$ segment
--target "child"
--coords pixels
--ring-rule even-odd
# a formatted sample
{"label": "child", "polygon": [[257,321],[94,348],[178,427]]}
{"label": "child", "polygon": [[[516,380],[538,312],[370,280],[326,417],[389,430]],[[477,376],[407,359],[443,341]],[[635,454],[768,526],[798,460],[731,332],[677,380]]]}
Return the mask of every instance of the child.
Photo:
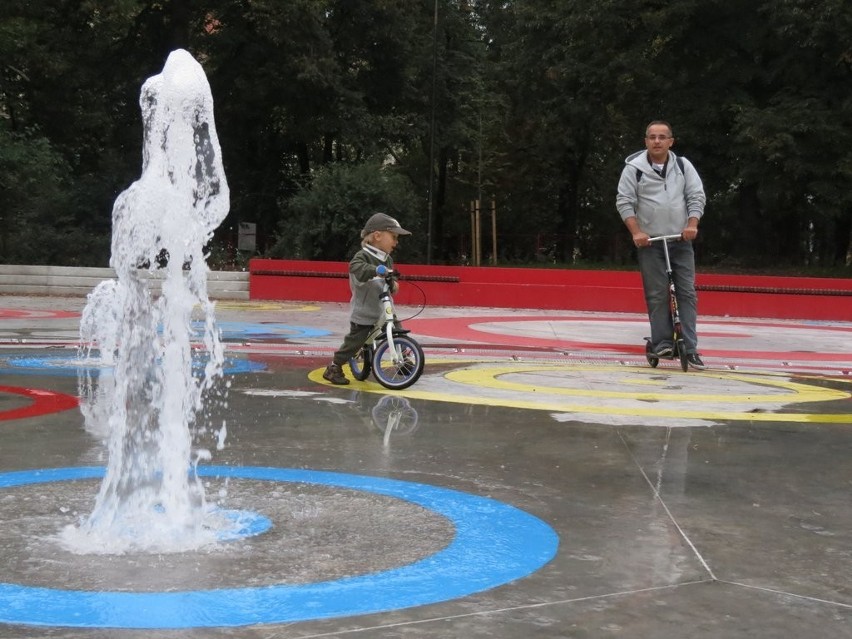
{"label": "child", "polygon": [[[334,354],[332,363],[327,366],[322,378],[336,385],[345,385],[349,383],[342,370],[342,365],[355,356],[366,340],[371,330],[378,320],[382,311],[379,300],[383,282],[375,277],[394,268],[390,254],[396,246],[400,235],[411,235],[409,231],[403,229],[395,219],[384,213],[375,213],[369,218],[361,232],[361,249],[354,255],[349,263],[349,279],[352,295],[350,303],[350,329],[339,349]],[[395,282],[390,293],[395,293],[397,286]]]}

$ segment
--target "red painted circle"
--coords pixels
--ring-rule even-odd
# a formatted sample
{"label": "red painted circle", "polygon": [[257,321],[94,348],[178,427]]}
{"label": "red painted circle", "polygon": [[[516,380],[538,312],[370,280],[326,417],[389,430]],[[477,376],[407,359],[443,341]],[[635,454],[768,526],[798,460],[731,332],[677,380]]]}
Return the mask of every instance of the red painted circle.
{"label": "red painted circle", "polygon": [[78,398],[69,395],[46,390],[6,386],[0,386],[0,393],[10,393],[30,398],[33,402],[25,406],[0,412],[0,421],[5,421],[45,415],[70,409],[78,406]]}
{"label": "red painted circle", "polygon": [[79,317],[79,313],[73,311],[51,310],[27,310],[0,308],[0,319],[65,319]]}
{"label": "red painted circle", "polygon": [[[592,320],[588,317],[572,316],[496,316],[485,315],[470,317],[420,318],[407,320],[404,324],[416,334],[470,342],[469,346],[474,349],[477,344],[493,344],[504,346],[562,349],[579,349],[600,350],[645,355],[645,345],[599,342],[500,334],[486,332],[477,328],[477,324],[489,324],[554,321],[563,322],[573,321],[624,322],[622,317],[597,317]],[[840,352],[822,353],[781,349],[777,351],[735,350],[717,350],[701,349],[704,356],[731,358],[777,359],[781,357],[790,361],[847,362],[851,356],[844,341]],[[713,332],[703,329],[699,331],[699,337],[706,336],[742,339],[752,336],[759,327],[783,328],[789,330],[804,328],[810,330],[833,331],[844,333],[852,333],[852,327],[835,325],[803,324],[796,325],[767,321],[730,321],[720,320],[715,324],[740,327],[740,331],[735,333]],[[710,320],[705,320],[705,325],[715,323]]]}

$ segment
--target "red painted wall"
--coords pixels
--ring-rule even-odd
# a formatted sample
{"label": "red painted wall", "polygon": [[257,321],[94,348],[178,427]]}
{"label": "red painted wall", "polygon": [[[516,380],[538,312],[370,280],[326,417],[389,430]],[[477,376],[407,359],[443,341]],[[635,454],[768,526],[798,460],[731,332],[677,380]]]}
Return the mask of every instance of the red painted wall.
{"label": "red painted wall", "polygon": [[[395,300],[403,305],[420,305],[424,300],[428,306],[455,306],[625,312],[645,312],[640,275],[635,271],[609,271],[413,265],[397,264],[404,279]],[[852,321],[852,279],[804,278],[761,276],[698,274],[697,281],[699,292],[699,314],[710,316],[721,316]],[[250,296],[252,300],[283,300],[348,302],[350,296],[346,262],[254,259],[250,264]]]}

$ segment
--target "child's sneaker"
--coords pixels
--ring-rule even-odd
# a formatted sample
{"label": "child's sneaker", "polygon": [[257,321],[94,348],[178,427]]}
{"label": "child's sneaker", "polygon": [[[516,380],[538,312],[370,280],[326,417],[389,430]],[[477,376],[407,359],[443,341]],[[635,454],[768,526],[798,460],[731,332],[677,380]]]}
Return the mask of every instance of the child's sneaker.
{"label": "child's sneaker", "polygon": [[349,381],[343,373],[340,365],[331,362],[327,367],[323,374],[324,379],[336,385],[346,385],[350,383]]}

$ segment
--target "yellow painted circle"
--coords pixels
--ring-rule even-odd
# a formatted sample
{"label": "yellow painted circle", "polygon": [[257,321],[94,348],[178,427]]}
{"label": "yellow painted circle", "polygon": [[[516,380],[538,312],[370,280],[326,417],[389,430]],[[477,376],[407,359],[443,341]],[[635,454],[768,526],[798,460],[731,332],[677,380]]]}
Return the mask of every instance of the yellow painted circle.
{"label": "yellow painted circle", "polygon": [[[363,382],[352,380],[347,388],[364,392],[399,395],[412,399],[568,413],[581,413],[721,421],[751,421],[817,423],[852,423],[852,414],[798,413],[730,408],[734,403],[787,405],[814,402],[832,402],[849,400],[852,395],[848,392],[790,380],[788,375],[761,372],[691,371],[687,373],[618,366],[557,365],[523,363],[513,365],[491,364],[455,369],[431,377],[426,374],[413,386],[403,390],[391,391],[370,380]],[[679,375],[749,384],[756,388],[754,393],[696,393],[654,390],[654,386],[677,383]],[[590,371],[612,373],[611,389],[569,388],[556,385],[560,376],[581,374]],[[322,378],[323,368],[309,374],[311,381],[331,385]],[[508,376],[539,376],[539,380],[512,381]],[[627,401],[652,403],[652,405],[628,406],[615,404]],[[642,390],[624,390],[632,385],[643,386]],[[825,378],[807,376],[815,381]]]}
{"label": "yellow painted circle", "polygon": [[299,304],[272,302],[259,302],[221,301],[216,303],[216,308],[224,310],[272,311],[318,312],[321,307],[313,304]]}
{"label": "yellow painted circle", "polygon": [[[743,395],[725,394],[703,394],[672,392],[646,392],[607,390],[575,389],[514,382],[503,380],[502,376],[513,374],[551,372],[566,373],[566,367],[553,365],[515,366],[502,366],[469,368],[447,372],[444,376],[448,380],[468,385],[519,392],[527,392],[545,389],[548,393],[558,395],[632,399],[647,401],[672,401],[683,402],[712,401],[732,403],[738,401],[759,401],[780,403],[826,401],[850,398],[849,393],[757,375],[740,373],[690,372],[691,377],[698,377],[737,381],[789,390],[794,395],[757,395],[753,393]],[[570,372],[607,370],[616,373],[635,375],[660,376],[660,372],[643,369],[628,369],[624,367],[580,366],[569,366]],[[647,384],[649,380],[636,381],[632,380],[613,379],[613,386],[640,383]]]}

